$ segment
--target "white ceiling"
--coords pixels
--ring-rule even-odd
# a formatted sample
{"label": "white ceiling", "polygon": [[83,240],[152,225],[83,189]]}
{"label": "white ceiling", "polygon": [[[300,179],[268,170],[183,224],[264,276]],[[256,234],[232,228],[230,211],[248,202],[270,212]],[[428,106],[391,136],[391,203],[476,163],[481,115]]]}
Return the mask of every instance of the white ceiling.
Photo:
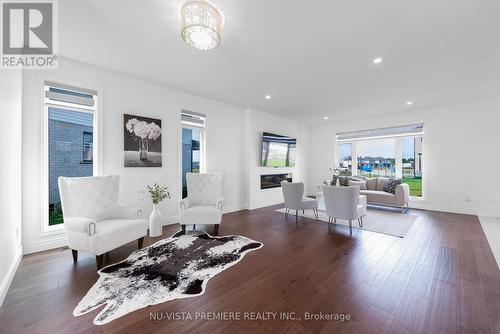
{"label": "white ceiling", "polygon": [[[214,3],[221,8],[226,19],[221,46],[212,51],[198,51],[186,45],[180,38],[178,11],[181,0],[65,0],[59,2],[60,55],[141,77],[179,89],[243,107],[249,107],[289,117],[312,124],[325,122],[322,116],[329,116],[330,121],[403,111],[489,97],[500,96],[500,0],[309,0],[305,1],[277,0],[220,0]],[[385,60],[379,65],[373,65],[372,60],[378,56]],[[415,101],[411,107],[406,105],[407,100]],[[264,99],[267,94],[272,96],[271,100]]]}

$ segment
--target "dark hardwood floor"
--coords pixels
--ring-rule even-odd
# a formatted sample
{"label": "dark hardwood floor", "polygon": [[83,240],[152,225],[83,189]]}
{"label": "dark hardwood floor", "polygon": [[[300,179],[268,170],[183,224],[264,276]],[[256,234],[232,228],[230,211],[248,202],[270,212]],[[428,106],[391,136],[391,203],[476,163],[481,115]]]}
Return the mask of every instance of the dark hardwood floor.
{"label": "dark hardwood floor", "polygon": [[[24,256],[0,313],[0,333],[246,333],[251,332],[282,333],[500,333],[500,272],[477,217],[456,214],[410,210],[408,214],[418,215],[418,219],[404,239],[355,229],[351,237],[346,226],[338,226],[330,233],[325,222],[303,219],[296,224],[293,217],[286,221],[283,214],[274,211],[278,206],[250,211],[242,211],[224,215],[219,235],[238,234],[263,242],[264,248],[247,254],[243,260],[210,280],[203,296],[172,301],[138,310],[103,326],[94,326],[92,322],[98,311],[79,317],[72,317],[72,310],[96,280],[95,257],[81,253],[75,265],[69,249],[62,249]],[[302,320],[242,320],[238,321],[178,320],[150,320],[150,312],[188,312],[194,317],[197,312],[294,312]],[[303,313],[343,313],[351,315],[351,321],[304,320]],[[109,253],[104,258],[104,266],[123,259],[136,249],[137,241]],[[164,238],[179,230],[178,224],[164,227]],[[143,244],[148,245],[160,239],[146,237]]]}

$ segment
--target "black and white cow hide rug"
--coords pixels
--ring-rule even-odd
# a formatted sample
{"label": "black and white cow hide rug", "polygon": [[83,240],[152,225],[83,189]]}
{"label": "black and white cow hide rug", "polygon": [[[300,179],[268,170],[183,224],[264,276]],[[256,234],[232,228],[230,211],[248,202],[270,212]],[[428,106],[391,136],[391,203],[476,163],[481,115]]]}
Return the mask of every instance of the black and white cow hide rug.
{"label": "black and white cow hide rug", "polygon": [[175,299],[186,298],[202,295],[209,279],[240,261],[247,252],[261,248],[263,244],[248,238],[236,235],[232,236],[214,237],[204,233],[184,235],[179,232],[171,237],[134,252],[126,259],[118,263],[102,268],[98,273],[100,277],[73,311],[73,316],[80,316],[106,305],[94,320],[94,324],[99,325],[105,324],[126,314],[150,305],[154,305]]}

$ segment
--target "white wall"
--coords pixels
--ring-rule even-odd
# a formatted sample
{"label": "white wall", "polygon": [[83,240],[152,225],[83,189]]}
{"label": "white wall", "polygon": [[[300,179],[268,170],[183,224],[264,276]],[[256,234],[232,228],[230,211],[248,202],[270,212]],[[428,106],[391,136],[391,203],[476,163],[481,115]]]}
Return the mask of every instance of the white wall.
{"label": "white wall", "polygon": [[339,132],[370,129],[409,124],[421,122],[425,123],[424,152],[424,185],[426,189],[426,201],[421,203],[412,203],[411,206],[416,207],[461,213],[469,213],[487,216],[500,216],[500,198],[498,170],[500,163],[500,137],[499,133],[500,115],[500,99],[491,99],[420,110],[416,110],[337,123],[330,123],[311,128],[310,164],[311,186],[308,191],[314,194],[323,180],[330,177],[328,169],[333,166],[336,146],[335,135]]}
{"label": "white wall", "polygon": [[[60,58],[58,70],[37,70],[23,71],[23,210],[23,242],[26,253],[62,246],[66,243],[63,233],[42,233],[42,228],[38,213],[39,197],[38,191],[41,180],[38,163],[40,132],[42,109],[42,86],[45,79],[99,90],[100,100],[99,110],[103,116],[103,175],[116,174],[121,176],[120,198],[122,204],[142,206],[144,217],[148,218],[151,211],[151,204],[143,199],[141,192],[147,184],[155,182],[169,186],[173,196],[171,200],[164,202],[161,207],[162,215],[166,218],[174,218],[177,212],[180,195],[180,147],[181,143],[180,110],[185,109],[207,114],[207,171],[223,171],[226,175],[226,211],[240,210],[244,205],[245,183],[243,160],[244,156],[244,109],[172,89],[147,81],[67,59]],[[163,168],[123,168],[123,117],[124,113],[134,114],[161,119],[163,132]]]}
{"label": "white wall", "polygon": [[2,145],[2,162],[0,166],[0,244],[0,305],[1,305],[13,277],[22,254],[21,239],[21,146],[22,140],[21,136],[22,118],[22,78],[21,71],[13,70],[2,70],[0,76],[0,109],[3,126],[0,132],[0,141]]}
{"label": "white wall", "polygon": [[[225,171],[225,212],[270,205],[282,202],[281,189],[260,190],[260,174],[287,172],[293,172],[295,180],[307,181],[307,151],[309,128],[297,122],[263,112],[236,107],[126,75],[60,57],[59,70],[26,70],[23,75],[23,164],[22,168],[23,182],[23,238],[24,252],[29,253],[64,246],[66,241],[63,231],[47,233],[43,232],[40,211],[40,185],[43,181],[40,173],[40,146],[43,109],[43,81],[48,80],[98,90],[99,111],[102,115],[103,148],[102,175],[118,174],[121,178],[120,200],[123,205],[141,206],[146,219],[151,211],[151,204],[143,199],[141,192],[147,184],[155,182],[169,186],[173,196],[171,200],[164,202],[160,209],[167,222],[176,222],[181,186],[180,156],[181,152],[181,136],[180,113],[183,109],[207,114],[206,137],[206,154],[207,172]],[[123,117],[124,113],[140,115],[162,119],[162,133],[163,168],[123,168]],[[259,167],[261,135],[263,131],[298,137],[297,164],[295,168],[280,169]]]}
{"label": "white wall", "polygon": [[[308,179],[307,170],[307,151],[309,140],[309,134],[308,127],[296,121],[252,109],[246,109],[246,124],[247,154],[246,163],[247,179],[248,185],[246,199],[246,206],[251,209],[277,204],[283,202],[281,188],[264,189],[260,190],[260,175],[267,174],[293,173],[293,180],[297,182],[300,181],[307,183]],[[261,139],[263,131],[297,138],[297,159],[295,167],[280,168],[266,167],[260,167],[261,151]]]}

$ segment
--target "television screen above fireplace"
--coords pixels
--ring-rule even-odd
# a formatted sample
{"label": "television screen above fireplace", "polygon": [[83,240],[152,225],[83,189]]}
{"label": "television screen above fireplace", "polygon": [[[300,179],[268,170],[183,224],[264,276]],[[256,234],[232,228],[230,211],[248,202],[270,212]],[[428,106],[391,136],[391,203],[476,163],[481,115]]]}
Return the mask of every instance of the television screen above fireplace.
{"label": "television screen above fireplace", "polygon": [[289,182],[292,182],[292,176],[291,172],[286,174],[279,174],[261,175],[261,189],[267,189],[281,187],[281,182],[285,180]]}
{"label": "television screen above fireplace", "polygon": [[261,161],[261,166],[266,167],[295,167],[296,139],[285,136],[264,132],[262,136]]}

